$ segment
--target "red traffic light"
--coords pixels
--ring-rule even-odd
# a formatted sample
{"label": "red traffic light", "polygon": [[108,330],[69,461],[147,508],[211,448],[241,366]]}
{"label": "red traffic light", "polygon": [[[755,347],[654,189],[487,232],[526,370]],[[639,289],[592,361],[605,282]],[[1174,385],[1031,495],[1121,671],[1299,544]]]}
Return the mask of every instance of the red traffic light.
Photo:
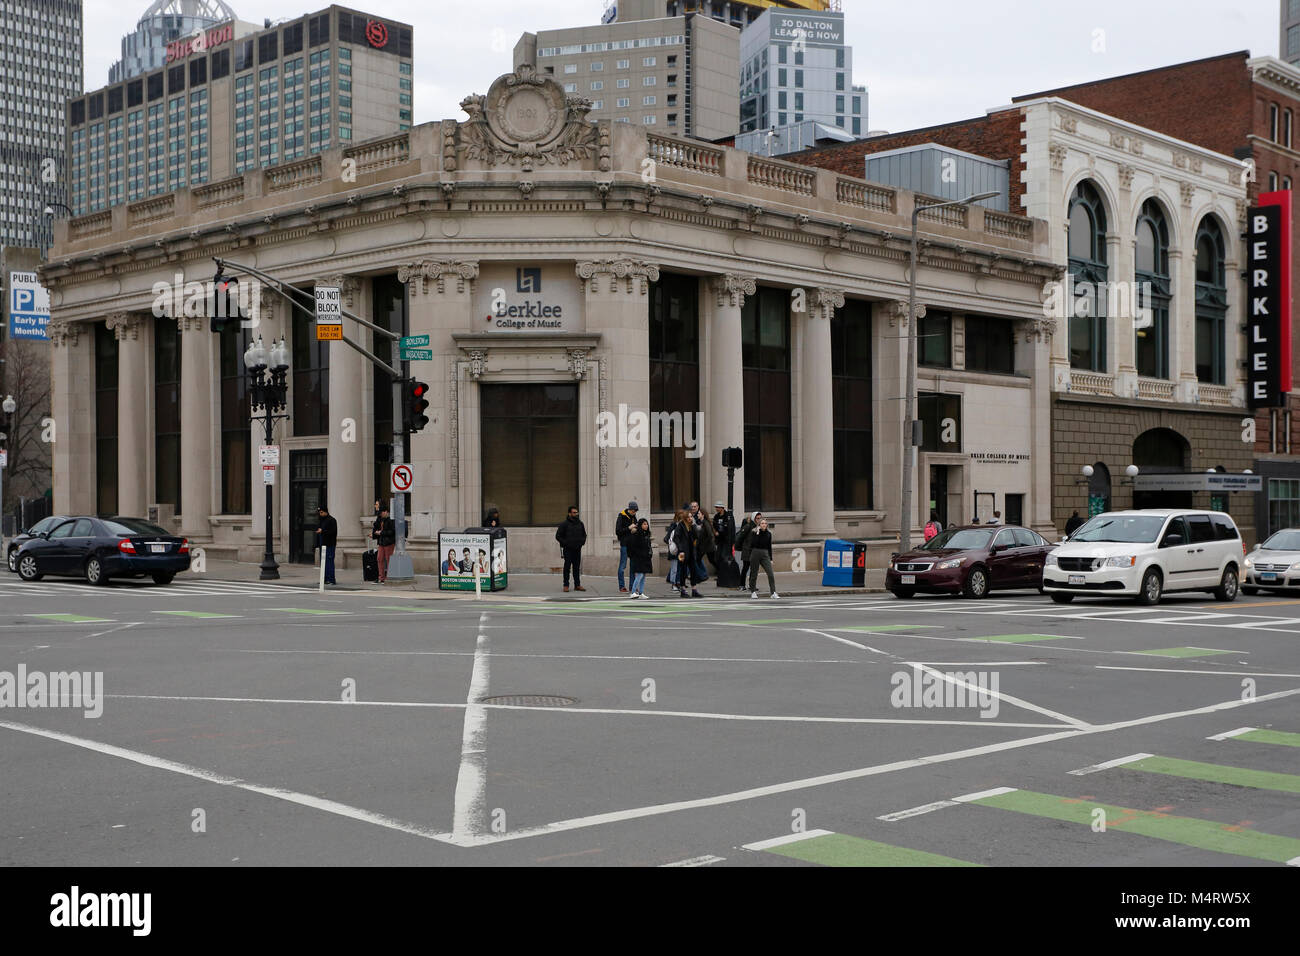
{"label": "red traffic light", "polygon": [[411,393],[414,398],[423,398],[428,391],[428,387],[426,384],[416,382],[412,387]]}

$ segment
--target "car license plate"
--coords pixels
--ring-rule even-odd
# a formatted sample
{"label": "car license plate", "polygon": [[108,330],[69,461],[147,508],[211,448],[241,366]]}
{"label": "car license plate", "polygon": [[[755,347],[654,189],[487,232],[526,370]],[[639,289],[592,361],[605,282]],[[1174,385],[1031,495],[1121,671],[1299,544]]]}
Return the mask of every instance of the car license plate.
{"label": "car license plate", "polygon": [[152,544],[150,547],[151,553],[165,553],[167,549],[167,546],[162,544]]}
{"label": "car license plate", "polygon": [[1083,586],[1085,583],[1085,579],[1084,575],[1069,575],[1068,582],[1070,586]]}
{"label": "car license plate", "polygon": [[901,583],[905,585],[916,584],[916,576],[913,574],[905,574],[901,576]]}
{"label": "car license plate", "polygon": [[1259,574],[1260,581],[1276,582],[1277,578],[1277,574],[1272,572],[1264,572]]}

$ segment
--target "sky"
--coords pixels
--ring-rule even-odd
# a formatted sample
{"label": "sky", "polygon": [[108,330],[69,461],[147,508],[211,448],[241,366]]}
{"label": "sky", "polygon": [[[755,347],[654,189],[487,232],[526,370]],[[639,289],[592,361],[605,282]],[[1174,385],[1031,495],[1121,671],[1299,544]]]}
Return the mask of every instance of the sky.
{"label": "sky", "polygon": [[[1239,50],[1258,55],[1278,55],[1279,0],[1091,0],[1086,4],[1054,0],[843,0],[847,39],[853,50],[853,83],[869,87],[868,129],[898,131],[973,117],[1009,102],[1013,96]],[[451,118],[464,119],[458,103],[469,93],[485,93],[494,78],[512,69],[512,49],[522,32],[598,24],[605,0],[425,0],[354,0],[352,8],[414,25],[415,123]],[[85,84],[88,91],[105,86],[110,65],[120,57],[120,39],[149,4],[147,0],[84,0]],[[226,0],[241,19],[253,22],[296,17],[328,7],[327,0]]]}

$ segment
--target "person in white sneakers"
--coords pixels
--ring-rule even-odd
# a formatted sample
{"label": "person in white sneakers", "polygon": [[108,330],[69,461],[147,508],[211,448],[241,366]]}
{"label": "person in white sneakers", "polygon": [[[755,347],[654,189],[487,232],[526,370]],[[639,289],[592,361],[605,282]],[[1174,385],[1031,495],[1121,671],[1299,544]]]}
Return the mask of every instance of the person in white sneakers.
{"label": "person in white sneakers", "polygon": [[630,584],[630,599],[648,599],[643,590],[647,576],[653,573],[653,547],[649,522],[646,518],[641,518],[626,536],[626,545],[632,578]]}
{"label": "person in white sneakers", "polygon": [[766,517],[760,517],[756,527],[751,533],[747,544],[750,554],[748,587],[751,591],[751,599],[759,597],[756,588],[758,572],[760,565],[766,573],[770,591],[770,596],[773,600],[779,597],[776,591],[772,562],[772,540]]}

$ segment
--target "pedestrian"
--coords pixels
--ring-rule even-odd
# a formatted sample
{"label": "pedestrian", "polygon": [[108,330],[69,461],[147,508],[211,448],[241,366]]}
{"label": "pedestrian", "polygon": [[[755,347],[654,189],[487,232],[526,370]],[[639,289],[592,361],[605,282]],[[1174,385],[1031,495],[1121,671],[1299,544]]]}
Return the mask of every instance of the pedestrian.
{"label": "pedestrian", "polygon": [[487,528],[497,528],[501,527],[500,511],[495,507],[489,506],[488,510],[485,514],[483,520],[482,527]]}
{"label": "pedestrian", "polygon": [[1085,521],[1079,514],[1077,510],[1073,510],[1071,517],[1067,521],[1065,528],[1065,536],[1073,535],[1077,529],[1083,525]]}
{"label": "pedestrian", "polygon": [[756,511],[745,519],[737,535],[737,546],[741,551],[741,582],[743,586],[747,578],[751,556],[751,543],[754,532],[757,528],[758,521],[762,516],[762,512]]}
{"label": "pedestrian", "polygon": [[693,516],[692,531],[695,563],[694,568],[693,581],[697,584],[708,580],[708,573],[704,562],[706,557],[714,565],[716,573],[716,553],[715,538],[712,526],[701,511],[696,510]]}
{"label": "pedestrian", "polygon": [[751,591],[751,598],[758,598],[756,587],[758,570],[761,566],[766,573],[772,599],[780,598],[776,591],[771,557],[772,553],[772,541],[766,517],[758,516],[757,527],[751,534],[748,546],[750,550],[750,562],[748,586]]}
{"label": "pedestrian", "polygon": [[321,506],[318,511],[319,517],[319,523],[316,533],[318,537],[318,546],[324,549],[324,562],[325,568],[324,581],[325,585],[336,585],[335,574],[335,556],[337,544],[338,529],[337,520],[330,514],[325,506]]}
{"label": "pedestrian", "polygon": [[930,519],[923,529],[923,536],[925,541],[928,542],[938,534],[942,529],[942,524],[940,523],[938,515],[936,511],[931,511]]}
{"label": "pedestrian", "polygon": [[990,525],[999,525],[1002,523],[1001,518],[1001,512],[996,510],[993,513],[993,517],[986,523]]}
{"label": "pedestrian", "polygon": [[682,509],[676,513],[674,523],[669,532],[669,549],[671,564],[669,583],[677,589],[681,598],[687,598],[686,588],[689,581],[692,589],[691,597],[701,597],[693,582],[694,566],[692,523],[688,509]]}
{"label": "pedestrian", "polygon": [[396,539],[396,531],[394,522],[390,516],[388,507],[381,504],[379,515],[373,523],[371,536],[376,542],[378,554],[379,576],[379,583],[386,583],[389,561],[395,549]]}
{"label": "pedestrian", "polygon": [[622,594],[627,592],[625,577],[625,572],[629,559],[628,543],[630,535],[634,533],[638,525],[637,520],[638,505],[636,501],[630,501],[626,509],[617,516],[615,526],[615,533],[620,552],[617,575],[619,590]]}
{"label": "pedestrian", "polygon": [[581,550],[586,543],[587,535],[584,524],[580,519],[578,506],[570,506],[565,520],[560,523],[556,532],[556,541],[560,544],[563,561],[563,591],[568,592],[571,571],[575,591],[586,591],[581,584]]}
{"label": "pedestrian", "polygon": [[720,500],[714,504],[715,513],[712,519],[715,547],[714,567],[716,576],[715,583],[717,587],[723,587],[723,565],[729,566],[733,558],[736,529],[733,515]]}
{"label": "pedestrian", "polygon": [[644,590],[647,576],[653,573],[653,546],[650,526],[647,519],[641,517],[634,528],[629,531],[627,549],[630,562],[631,578],[631,588],[630,599],[649,599]]}

